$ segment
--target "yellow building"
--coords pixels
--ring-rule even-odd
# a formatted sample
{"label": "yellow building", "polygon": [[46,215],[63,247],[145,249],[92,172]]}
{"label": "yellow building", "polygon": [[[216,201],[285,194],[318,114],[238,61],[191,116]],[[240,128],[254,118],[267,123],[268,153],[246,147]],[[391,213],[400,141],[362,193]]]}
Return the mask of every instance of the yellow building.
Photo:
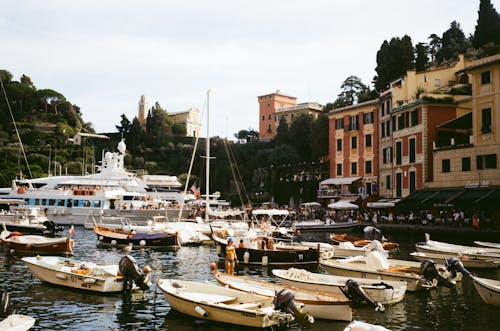
{"label": "yellow building", "polygon": [[311,116],[315,121],[319,116],[319,115],[323,113],[324,106],[318,103],[314,102],[308,102],[304,103],[301,103],[294,106],[287,107],[276,109],[275,116],[275,127],[277,128],[282,117],[286,119],[288,126],[290,126],[293,121],[293,119],[301,115],[306,115]]}
{"label": "yellow building", "polygon": [[186,136],[191,137],[196,137],[200,135],[201,129],[201,117],[200,112],[197,108],[193,107],[185,111],[168,113],[174,124],[175,123],[180,123],[185,125],[186,129]]}

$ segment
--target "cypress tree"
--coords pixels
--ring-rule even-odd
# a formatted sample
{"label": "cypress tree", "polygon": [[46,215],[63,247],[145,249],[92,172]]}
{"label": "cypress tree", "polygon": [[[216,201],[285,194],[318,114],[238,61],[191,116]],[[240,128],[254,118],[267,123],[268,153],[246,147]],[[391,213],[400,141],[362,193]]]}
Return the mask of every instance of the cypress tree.
{"label": "cypress tree", "polygon": [[475,48],[479,48],[486,44],[491,42],[496,43],[500,43],[500,16],[491,3],[490,0],[481,0],[478,13],[478,18],[476,27],[472,42]]}

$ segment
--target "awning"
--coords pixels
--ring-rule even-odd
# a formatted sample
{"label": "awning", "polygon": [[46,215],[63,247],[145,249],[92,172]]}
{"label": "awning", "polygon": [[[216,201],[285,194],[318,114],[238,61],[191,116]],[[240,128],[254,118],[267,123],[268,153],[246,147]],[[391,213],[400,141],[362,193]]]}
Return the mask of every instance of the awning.
{"label": "awning", "polygon": [[480,201],[492,194],[492,189],[469,189],[455,199],[453,200],[453,204],[458,207],[468,207],[473,205],[478,201]]}
{"label": "awning", "polygon": [[471,130],[472,128],[472,112],[471,112],[462,116],[448,121],[437,126],[438,129],[446,129]]}
{"label": "awning", "polygon": [[485,209],[498,209],[498,204],[500,200],[500,188],[497,188],[480,198],[475,201],[475,206]]}
{"label": "awning", "polygon": [[338,202],[332,203],[328,205],[328,208],[335,209],[343,209],[341,210],[350,209],[358,209],[359,207],[358,205],[348,202],[350,201],[343,200],[339,200]]}
{"label": "awning", "polygon": [[451,207],[454,205],[450,202],[452,202],[453,198],[458,197],[456,196],[460,195],[462,190],[440,190],[442,191],[437,191],[436,193],[421,201],[421,204],[428,207]]}
{"label": "awning", "polygon": [[390,208],[395,207],[395,204],[401,200],[399,199],[390,200],[388,199],[384,199],[374,202],[368,202],[367,205],[368,208]]}
{"label": "awning", "polygon": [[348,185],[353,183],[353,182],[358,180],[362,178],[363,177],[339,177],[335,178],[330,178],[320,182],[320,185]]}

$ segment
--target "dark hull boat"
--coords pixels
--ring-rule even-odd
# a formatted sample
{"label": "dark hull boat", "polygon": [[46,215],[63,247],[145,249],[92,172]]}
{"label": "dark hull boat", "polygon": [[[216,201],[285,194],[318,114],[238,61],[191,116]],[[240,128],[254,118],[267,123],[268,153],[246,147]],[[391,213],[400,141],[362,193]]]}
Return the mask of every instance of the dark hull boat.
{"label": "dark hull boat", "polygon": [[74,242],[70,237],[50,238],[38,235],[25,235],[5,230],[0,234],[1,244],[18,255],[72,255],[73,253]]}
{"label": "dark hull boat", "polygon": [[108,228],[99,226],[94,226],[94,232],[96,233],[99,243],[106,246],[127,246],[132,244],[132,247],[138,248],[143,247],[158,247],[178,246],[179,244],[178,236],[177,232],[163,231],[157,231],[159,230],[140,232],[142,231],[127,231],[119,229]]}
{"label": "dark hull boat", "polygon": [[358,221],[346,222],[331,223],[315,220],[317,221],[307,221],[299,222],[294,225],[295,230],[299,230],[303,232],[306,231],[341,231],[348,232],[353,230],[362,224]]}
{"label": "dark hull boat", "polygon": [[[236,252],[238,263],[250,265],[275,265],[294,266],[317,265],[319,261],[319,248],[305,248],[302,246],[295,249],[288,247],[282,250],[268,245],[264,248],[263,245],[264,242],[270,243],[273,238],[268,238],[260,237],[252,238],[244,237],[246,238],[232,237],[236,244],[243,240],[244,247],[237,247]],[[212,237],[216,243],[218,255],[225,260],[225,254],[227,243],[227,238],[224,238],[214,233]]]}

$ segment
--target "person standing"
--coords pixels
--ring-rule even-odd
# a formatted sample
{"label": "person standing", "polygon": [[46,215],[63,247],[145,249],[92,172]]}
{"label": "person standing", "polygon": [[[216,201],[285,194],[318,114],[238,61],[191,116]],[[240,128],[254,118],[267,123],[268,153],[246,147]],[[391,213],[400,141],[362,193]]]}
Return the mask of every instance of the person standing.
{"label": "person standing", "polygon": [[474,229],[478,229],[479,225],[479,218],[477,213],[474,213],[473,217],[472,218],[472,225]]}
{"label": "person standing", "polygon": [[237,259],[236,252],[236,248],[234,245],[233,239],[230,236],[227,241],[225,261],[225,264],[226,274],[230,275],[234,275],[234,271],[235,265]]}

